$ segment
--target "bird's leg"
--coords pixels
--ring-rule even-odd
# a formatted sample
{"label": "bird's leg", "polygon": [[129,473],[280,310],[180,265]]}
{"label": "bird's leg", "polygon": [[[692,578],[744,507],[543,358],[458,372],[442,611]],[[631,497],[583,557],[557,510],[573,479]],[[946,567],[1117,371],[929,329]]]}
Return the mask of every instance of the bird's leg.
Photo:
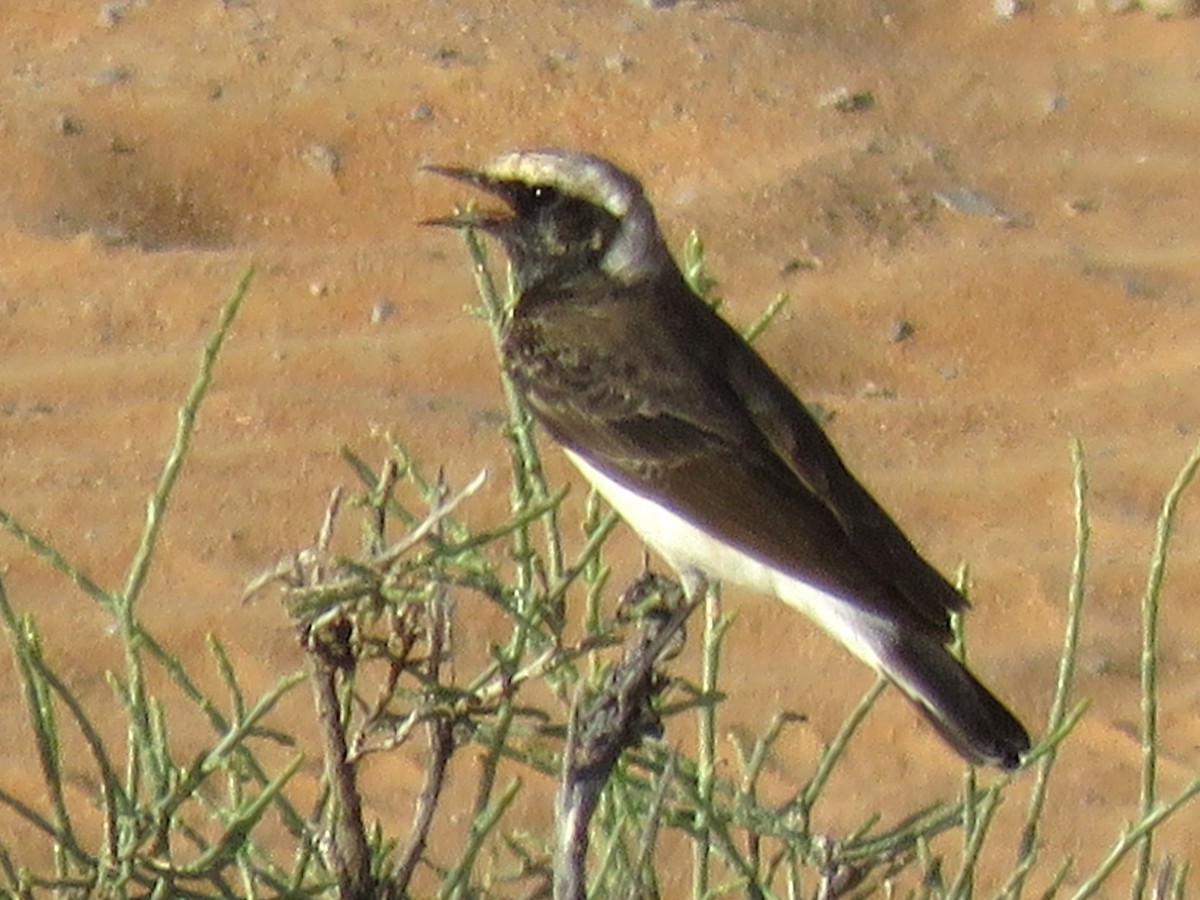
{"label": "bird's leg", "polygon": [[714,606],[713,613],[715,619],[721,615],[720,600],[720,595],[715,589],[718,585],[710,580],[703,572],[694,566],[687,566],[679,570],[679,576],[686,597],[690,604],[698,604],[712,592],[710,599]]}
{"label": "bird's leg", "polygon": [[709,582],[706,576],[697,568],[689,566],[679,570],[679,577],[686,596],[689,601],[695,601],[704,595],[707,591]]}

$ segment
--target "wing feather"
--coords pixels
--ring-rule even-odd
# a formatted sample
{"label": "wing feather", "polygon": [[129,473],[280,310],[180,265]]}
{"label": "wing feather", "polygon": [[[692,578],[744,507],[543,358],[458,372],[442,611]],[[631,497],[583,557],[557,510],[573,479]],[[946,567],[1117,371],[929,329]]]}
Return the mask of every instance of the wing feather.
{"label": "wing feather", "polygon": [[[889,516],[851,474],[822,430],[792,391],[730,326],[692,295],[682,281],[644,289],[658,291],[654,301],[632,289],[610,285],[571,286],[569,302],[556,303],[553,297],[524,298],[503,342],[506,363],[536,417],[555,438],[617,480],[659,499],[723,537],[799,576],[851,596],[881,616],[945,641],[950,637],[948,612],[965,607],[965,600],[917,551]],[[588,295],[601,302],[579,302]],[[680,302],[660,302],[674,295]]]}

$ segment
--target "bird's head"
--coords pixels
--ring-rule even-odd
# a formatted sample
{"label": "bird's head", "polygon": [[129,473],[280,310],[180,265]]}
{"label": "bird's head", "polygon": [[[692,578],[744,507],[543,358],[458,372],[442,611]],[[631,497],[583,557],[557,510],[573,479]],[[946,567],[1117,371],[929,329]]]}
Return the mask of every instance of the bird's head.
{"label": "bird's head", "polygon": [[428,165],[427,170],[472,185],[504,201],[507,211],[469,211],[429,220],[425,224],[479,229],[500,239],[511,260],[519,294],[535,286],[561,287],[582,275],[598,271],[626,286],[653,277],[673,265],[658,228],[652,208],[636,178],[597,156],[566,149],[509,151],[478,169]]}

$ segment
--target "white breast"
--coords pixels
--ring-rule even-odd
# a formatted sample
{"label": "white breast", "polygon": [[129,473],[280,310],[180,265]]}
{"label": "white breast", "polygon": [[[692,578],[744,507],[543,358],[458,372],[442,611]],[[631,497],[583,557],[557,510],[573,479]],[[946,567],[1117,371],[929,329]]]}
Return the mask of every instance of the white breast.
{"label": "white breast", "polygon": [[809,617],[866,663],[880,669],[879,643],[891,636],[893,629],[884,620],[863,612],[853,601],[817,588],[777,568],[688,521],[672,510],[640,494],[603,473],[572,451],[566,450],[567,456],[625,521],[678,572],[685,574],[692,570],[702,573],[708,578],[736,584],[780,599]]}

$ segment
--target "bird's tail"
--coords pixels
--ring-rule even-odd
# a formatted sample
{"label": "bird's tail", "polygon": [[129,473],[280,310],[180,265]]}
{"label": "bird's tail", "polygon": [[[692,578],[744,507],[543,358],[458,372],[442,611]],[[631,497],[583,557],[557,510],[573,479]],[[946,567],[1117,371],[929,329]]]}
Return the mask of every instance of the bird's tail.
{"label": "bird's tail", "polygon": [[1010,711],[957,659],[934,638],[910,639],[890,642],[880,655],[880,662],[885,673],[918,707],[937,730],[964,758],[973,763],[987,763],[1009,770],[1019,767],[1022,756],[1030,749],[1030,739],[1026,730]]}

